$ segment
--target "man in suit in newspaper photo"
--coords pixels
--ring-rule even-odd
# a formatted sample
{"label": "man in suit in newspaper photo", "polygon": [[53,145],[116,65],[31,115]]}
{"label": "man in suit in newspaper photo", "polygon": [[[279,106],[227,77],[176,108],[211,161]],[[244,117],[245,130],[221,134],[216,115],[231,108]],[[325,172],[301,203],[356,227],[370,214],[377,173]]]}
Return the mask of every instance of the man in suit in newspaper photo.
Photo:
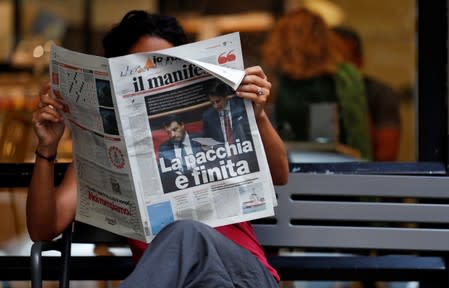
{"label": "man in suit in newspaper photo", "polygon": [[[203,123],[203,136],[212,138],[220,143],[231,145],[239,145],[248,141],[253,145],[249,123],[244,101],[239,97],[235,97],[235,93],[232,88],[220,80],[216,78],[209,82],[206,88],[208,98],[212,106],[204,112],[202,117]],[[251,172],[256,172],[260,170],[257,162],[257,158],[254,152],[242,153],[233,157],[240,160],[247,160]]]}
{"label": "man in suit in newspaper photo", "polygon": [[204,112],[203,117],[203,130],[204,136],[212,138],[219,142],[235,143],[237,139],[241,142],[251,139],[250,134],[250,130],[247,116],[244,104],[243,99],[237,97],[233,97],[235,94],[231,87],[220,80],[215,78],[208,83],[207,92],[209,100],[212,105],[209,109]]}
{"label": "man in suit in newspaper photo", "polygon": [[193,155],[201,151],[201,145],[197,142],[191,140],[199,136],[199,135],[192,133],[188,133],[185,128],[184,122],[179,115],[172,114],[165,119],[163,123],[164,128],[168,135],[168,140],[159,146],[158,158],[160,172],[165,193],[180,190],[176,187],[175,179],[182,174],[189,176],[189,172],[195,167],[195,162],[189,163],[186,162],[186,156]]}

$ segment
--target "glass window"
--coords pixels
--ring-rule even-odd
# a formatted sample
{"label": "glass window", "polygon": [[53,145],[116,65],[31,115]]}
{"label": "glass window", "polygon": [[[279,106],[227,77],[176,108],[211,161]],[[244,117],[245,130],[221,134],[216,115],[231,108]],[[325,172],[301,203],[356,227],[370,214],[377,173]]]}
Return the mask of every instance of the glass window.
{"label": "glass window", "polygon": [[[445,68],[440,63],[432,62],[429,55],[439,55],[443,52],[433,49],[445,49],[444,42],[448,35],[435,36],[435,30],[424,23],[433,23],[431,17],[418,20],[417,15],[423,16],[424,11],[444,11],[445,7],[427,4],[423,1],[405,0],[400,1],[352,0],[253,1],[245,0],[231,6],[225,1],[182,1],[178,0],[152,1],[145,0],[110,4],[107,0],[84,1],[32,0],[21,1],[20,8],[14,5],[18,2],[3,0],[0,4],[0,14],[10,23],[0,28],[3,41],[0,47],[0,55],[4,64],[0,76],[0,104],[2,124],[18,115],[29,118],[36,104],[35,96],[42,82],[46,81],[46,42],[51,40],[73,50],[102,55],[101,39],[112,24],[117,22],[126,11],[133,9],[143,9],[176,15],[180,20],[192,41],[240,30],[246,66],[262,65],[274,86],[267,110],[276,127],[283,136],[290,152],[291,162],[305,163],[328,162],[392,162],[413,163],[419,161],[446,161],[447,120],[438,129],[439,133],[430,133],[426,125],[441,122],[447,111],[435,112],[445,106],[445,95],[439,95],[444,91],[445,79],[430,79],[431,63],[446,76]],[[368,161],[362,157],[360,151],[350,146],[342,135],[349,131],[341,124],[342,120],[339,101],[319,101],[305,105],[306,113],[297,113],[306,120],[293,122],[307,130],[303,137],[291,137],[277,119],[276,110],[280,84],[277,72],[264,63],[262,48],[274,26],[285,13],[297,9],[299,5],[306,7],[323,18],[328,26],[336,32],[336,27],[351,28],[360,37],[363,56],[360,63],[353,62],[359,72],[371,80],[363,83],[365,88],[373,86],[383,96],[367,98],[369,129],[365,132],[369,137],[372,154]],[[26,150],[28,154],[23,161],[33,160],[33,133],[28,125],[26,133],[31,133]],[[60,145],[70,159],[70,138],[67,134],[67,143]],[[0,144],[3,153],[24,148],[13,149],[14,144]],[[0,135],[5,143],[8,134],[3,125]],[[433,97],[424,97],[427,93],[439,94]],[[41,54],[34,49],[42,45]],[[350,58],[345,58],[345,62],[350,62]]]}
{"label": "glass window", "polygon": [[[256,4],[252,1],[241,1],[239,5],[230,7],[223,1],[197,1],[160,1],[161,8],[164,12],[177,15],[183,22],[192,39],[202,39],[233,31],[240,31],[246,65],[263,65],[273,84],[272,99],[267,110],[289,149],[292,162],[311,162],[384,161],[411,162],[416,161],[416,123],[415,94],[417,65],[416,30],[416,2],[412,0],[400,1],[347,1],[343,0],[321,1],[260,1]],[[334,80],[316,81],[317,77],[297,76],[302,81],[284,81],[277,71],[266,66],[261,50],[275,24],[279,21],[281,16],[301,7],[305,7],[322,18],[329,28],[343,38],[345,49],[351,44],[359,48],[360,55],[343,55],[345,61],[354,65],[364,77],[367,112],[368,116],[355,115],[366,122],[364,132],[352,132],[354,123],[360,122],[350,116],[345,116],[344,109],[336,97],[344,97],[348,93],[352,93],[350,87],[337,96],[333,85]],[[349,137],[364,138],[372,154],[365,155],[361,146],[349,142]],[[275,49],[279,49],[290,41],[281,37],[274,42]],[[298,19],[295,25],[307,28],[307,21],[302,22]],[[314,40],[310,38],[302,42],[309,43]],[[347,39],[352,36],[352,44]],[[292,37],[292,33],[284,36]],[[291,49],[304,49],[296,47]],[[295,54],[301,53],[295,50]]]}

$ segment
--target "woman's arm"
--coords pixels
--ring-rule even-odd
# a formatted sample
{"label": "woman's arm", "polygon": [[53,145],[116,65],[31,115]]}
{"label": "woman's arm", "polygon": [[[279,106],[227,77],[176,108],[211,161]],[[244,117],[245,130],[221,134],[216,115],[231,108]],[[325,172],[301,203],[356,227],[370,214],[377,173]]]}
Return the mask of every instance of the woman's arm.
{"label": "woman's arm", "polygon": [[57,236],[74,220],[77,200],[75,178],[72,163],[66,172],[63,182],[57,187],[54,186],[54,164],[50,163],[43,159],[37,158],[34,168],[32,177],[27,196],[26,212],[27,226],[30,236],[33,241],[40,240],[50,240]]}
{"label": "woman's arm", "polygon": [[287,153],[283,142],[274,128],[264,110],[264,107],[270,94],[271,84],[260,66],[256,66],[245,69],[246,74],[240,86],[236,92],[238,96],[251,100],[253,104],[256,120],[265,150],[273,182],[276,185],[283,185],[287,183],[289,170]]}
{"label": "woman's arm", "polygon": [[[54,162],[39,156],[37,156],[27,196],[26,211],[27,227],[32,240],[49,240],[60,234],[73,220],[75,216],[76,206],[76,184],[74,172],[72,165],[70,165],[61,184],[57,187],[54,186]],[[45,157],[50,158],[56,155],[57,147],[64,131],[64,125],[63,118],[58,110],[62,108],[60,104],[55,99],[51,93],[50,85],[46,85],[40,92],[40,101],[39,108],[34,112],[32,121],[34,131],[38,139],[38,144],[36,149],[37,153]]]}
{"label": "woman's arm", "polygon": [[270,169],[271,174],[274,185],[283,185],[287,184],[288,180],[289,167],[287,153],[283,142],[275,130],[270,121],[266,113],[264,111],[256,120],[262,140]]}

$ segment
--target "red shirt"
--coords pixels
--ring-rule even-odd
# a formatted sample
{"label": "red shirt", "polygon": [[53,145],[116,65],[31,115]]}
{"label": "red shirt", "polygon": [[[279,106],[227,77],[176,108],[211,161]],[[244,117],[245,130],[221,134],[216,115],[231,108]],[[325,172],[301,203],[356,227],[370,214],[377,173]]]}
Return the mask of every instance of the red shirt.
{"label": "red shirt", "polygon": [[[280,278],[277,272],[273,267],[268,264],[265,254],[258,240],[257,239],[252,227],[249,222],[243,222],[235,224],[217,227],[215,229],[229,239],[233,241],[240,246],[244,248],[257,257],[260,262],[265,266],[278,282]],[[130,246],[133,256],[134,261],[137,263],[144,251],[148,246],[148,244],[134,239],[129,239]]]}

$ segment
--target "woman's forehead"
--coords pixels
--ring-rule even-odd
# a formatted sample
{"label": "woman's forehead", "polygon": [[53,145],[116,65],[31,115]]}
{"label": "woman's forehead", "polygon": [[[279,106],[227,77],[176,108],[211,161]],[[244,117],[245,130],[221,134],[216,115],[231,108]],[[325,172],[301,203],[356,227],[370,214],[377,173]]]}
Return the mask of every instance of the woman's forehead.
{"label": "woman's forehead", "polygon": [[144,52],[149,52],[170,48],[174,46],[174,45],[162,38],[155,36],[142,36],[130,49],[129,53],[131,54],[135,53]]}

